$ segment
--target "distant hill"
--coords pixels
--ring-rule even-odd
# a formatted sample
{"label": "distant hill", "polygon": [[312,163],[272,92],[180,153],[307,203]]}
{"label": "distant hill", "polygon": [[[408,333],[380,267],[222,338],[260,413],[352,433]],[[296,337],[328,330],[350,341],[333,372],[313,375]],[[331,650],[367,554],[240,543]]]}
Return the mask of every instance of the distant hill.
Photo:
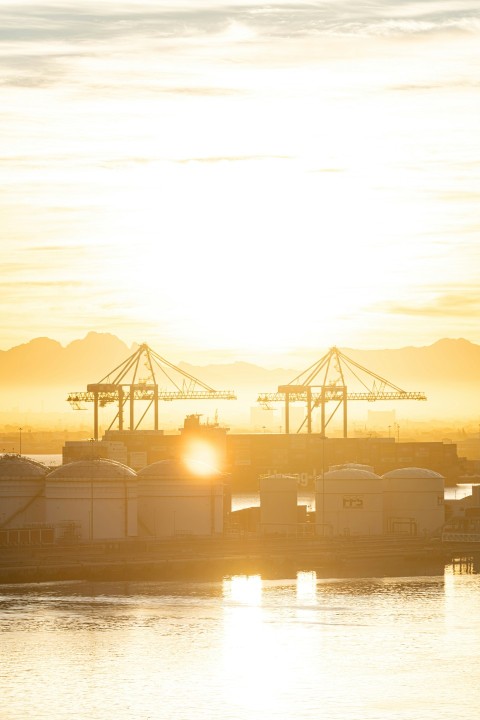
{"label": "distant hill", "polygon": [[[342,351],[351,358],[406,390],[427,392],[433,412],[452,411],[457,416],[465,412],[480,412],[480,346],[463,339],[442,339],[429,346],[381,350],[362,350],[347,348]],[[67,392],[85,390],[87,383],[98,381],[128,357],[134,351],[113,334],[90,332],[85,338],[76,340],[65,347],[50,338],[38,338],[0,353],[0,411],[12,406],[12,397],[34,387],[39,394],[46,387],[59,388],[58,397],[63,402]],[[206,365],[202,366],[181,362],[180,367],[215,388],[235,390],[243,400],[255,404],[257,392],[274,392],[280,384],[289,382],[315,359],[310,352],[302,367],[269,369],[245,362]],[[318,359],[324,353],[319,350]]]}
{"label": "distant hill", "polygon": [[[98,381],[119,364],[134,350],[113,334],[90,332],[82,339],[76,340],[64,347],[57,341],[44,337],[33,339],[27,343],[0,352],[0,385],[63,385],[66,381],[74,389],[82,389],[87,383]],[[442,339],[429,346],[381,350],[362,350],[350,348],[341,348],[344,353],[363,365],[406,389],[421,390],[423,384],[442,383],[449,385],[480,383],[480,346],[463,339]],[[288,382],[304,367],[267,369],[251,363],[239,362],[220,364],[196,365],[183,361],[178,366],[217,388],[255,387],[260,391],[274,390],[278,384]],[[304,368],[313,362],[314,357],[306,358]]]}
{"label": "distant hill", "polygon": [[127,357],[130,351],[127,345],[114,335],[91,332],[83,339],[74,341],[65,347],[56,341],[45,337],[33,339],[29,342],[12,348],[6,351],[0,351],[0,387],[14,385],[31,387],[40,385],[55,386],[67,384],[70,390],[82,390],[87,383],[97,381]]}
{"label": "distant hill", "polygon": [[470,384],[474,385],[480,383],[480,346],[463,339],[442,339],[429,346],[421,347],[407,347],[399,349],[383,350],[371,350],[365,351],[347,348],[344,352],[361,364],[366,366],[397,384],[411,386],[404,389],[422,389],[421,387],[415,388],[411,384],[429,385],[442,383],[447,385]]}
{"label": "distant hill", "polygon": [[[480,385],[480,346],[463,339],[442,339],[430,346],[380,350],[361,350],[343,347],[341,351],[363,366],[406,390],[420,391],[434,387],[472,386]],[[269,370],[255,365],[240,362],[222,365],[210,365],[199,367],[185,363],[181,364],[182,368],[193,374],[197,373],[208,382],[228,384],[231,388],[254,386],[260,391],[274,391],[280,383],[290,382],[300,371],[311,365],[315,358],[309,357],[302,368]],[[324,354],[320,350],[317,360]]]}
{"label": "distant hill", "polygon": [[214,364],[203,366],[198,366],[182,362],[178,366],[183,370],[199,378],[216,389],[225,389],[242,390],[256,388],[258,392],[275,390],[279,384],[288,383],[299,371],[292,369],[268,369],[252,364],[244,362],[238,362],[227,364]]}

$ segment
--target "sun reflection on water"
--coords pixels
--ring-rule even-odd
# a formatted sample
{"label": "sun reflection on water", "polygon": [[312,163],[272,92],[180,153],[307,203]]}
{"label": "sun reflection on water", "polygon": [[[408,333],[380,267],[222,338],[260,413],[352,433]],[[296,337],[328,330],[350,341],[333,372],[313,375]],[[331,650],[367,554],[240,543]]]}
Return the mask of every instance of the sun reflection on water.
{"label": "sun reflection on water", "polygon": [[235,576],[224,580],[223,589],[224,598],[228,601],[245,605],[253,606],[257,606],[261,604],[262,594],[262,580],[260,575],[254,575],[252,576]]}
{"label": "sun reflection on water", "polygon": [[225,601],[223,643],[223,680],[222,685],[225,696],[225,702],[233,709],[238,709],[243,716],[257,717],[266,712],[280,711],[282,691],[288,681],[288,665],[285,661],[285,653],[282,647],[282,634],[278,632],[277,624],[271,622],[268,608],[263,607],[264,588],[261,577],[257,576],[238,576],[224,581],[224,595]]}
{"label": "sun reflection on water", "polygon": [[297,590],[296,595],[298,601],[307,603],[316,604],[317,594],[317,575],[315,571],[308,572],[297,572]]}

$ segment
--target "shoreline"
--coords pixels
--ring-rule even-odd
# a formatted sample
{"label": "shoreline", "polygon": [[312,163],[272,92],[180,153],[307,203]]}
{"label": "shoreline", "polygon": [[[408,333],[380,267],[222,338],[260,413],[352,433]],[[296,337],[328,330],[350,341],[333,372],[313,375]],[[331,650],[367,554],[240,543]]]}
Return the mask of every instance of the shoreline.
{"label": "shoreline", "polygon": [[293,577],[299,572],[315,571],[319,577],[349,577],[438,575],[443,573],[447,564],[457,561],[468,565],[474,573],[480,566],[480,545],[469,543],[442,543],[438,540],[408,539],[371,539],[365,538],[325,540],[316,538],[287,540],[276,538],[259,538],[250,537],[237,539],[213,539],[197,540],[183,539],[159,541],[136,541],[129,543],[100,543],[66,546],[3,548],[0,558],[0,585],[71,581],[119,581],[220,580],[228,576],[258,574],[271,579]]}

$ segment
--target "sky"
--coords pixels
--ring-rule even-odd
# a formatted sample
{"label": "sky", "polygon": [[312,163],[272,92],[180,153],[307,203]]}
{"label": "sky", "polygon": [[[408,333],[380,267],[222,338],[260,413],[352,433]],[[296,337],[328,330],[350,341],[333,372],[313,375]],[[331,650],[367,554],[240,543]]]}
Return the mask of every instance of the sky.
{"label": "sky", "polygon": [[0,7],[0,236],[2,261],[0,349],[6,349],[39,336],[49,336],[65,344],[91,331],[115,333],[127,343],[146,342],[175,361],[285,358],[332,345],[363,348],[383,348],[430,344],[442,337],[462,337],[480,343],[478,278],[480,269],[480,132],[480,12],[478,0],[351,2],[257,2],[70,1],[5,0]]}

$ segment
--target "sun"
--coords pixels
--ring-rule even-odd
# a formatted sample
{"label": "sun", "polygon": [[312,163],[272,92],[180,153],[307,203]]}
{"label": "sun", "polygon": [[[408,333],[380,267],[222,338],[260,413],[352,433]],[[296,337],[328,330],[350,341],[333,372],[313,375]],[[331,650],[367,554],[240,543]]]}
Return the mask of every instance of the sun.
{"label": "sun", "polygon": [[201,476],[206,476],[219,473],[219,456],[217,451],[211,444],[206,441],[195,439],[188,442],[184,449],[183,456],[183,460],[190,471],[195,474]]}

